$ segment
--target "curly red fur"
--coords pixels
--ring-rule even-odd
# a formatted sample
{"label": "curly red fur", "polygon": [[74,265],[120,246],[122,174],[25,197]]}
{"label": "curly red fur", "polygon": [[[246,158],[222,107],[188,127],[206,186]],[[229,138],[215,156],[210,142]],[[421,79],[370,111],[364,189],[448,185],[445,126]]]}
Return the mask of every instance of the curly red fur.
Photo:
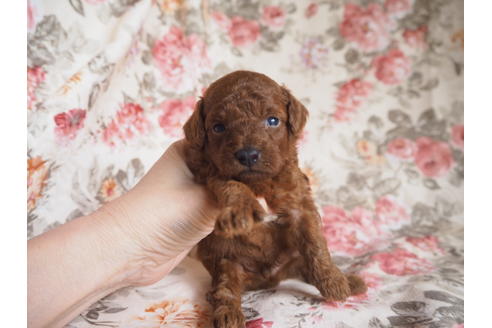
{"label": "curly red fur", "polygon": [[[308,111],[290,92],[263,74],[246,71],[237,71],[223,77],[211,84],[184,127],[187,144],[185,150],[187,164],[198,182],[204,184],[214,194],[221,209],[213,232],[198,244],[198,256],[212,277],[212,289],[207,296],[214,309],[214,327],[244,327],[244,317],[241,310],[241,293],[246,290],[275,287],[282,279],[299,278],[315,286],[326,300],[344,301],[348,296],[366,292],[366,287],[362,279],[354,275],[345,275],[333,264],[321,228],[320,218],[310,192],[309,179],[299,170],[296,143],[306,123]],[[240,163],[235,154],[246,147],[255,147],[261,154],[252,167]],[[267,222],[263,220],[266,214],[256,197],[264,197],[269,208],[279,217],[275,220]],[[265,122],[271,116],[280,120],[278,127],[268,126]],[[214,131],[215,124],[221,124],[225,127],[224,131]]]}

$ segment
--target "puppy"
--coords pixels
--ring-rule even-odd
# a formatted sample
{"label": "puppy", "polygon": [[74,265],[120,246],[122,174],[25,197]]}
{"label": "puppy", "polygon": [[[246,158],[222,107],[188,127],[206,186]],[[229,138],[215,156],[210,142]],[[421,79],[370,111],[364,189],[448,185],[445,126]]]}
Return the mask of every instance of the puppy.
{"label": "puppy", "polygon": [[[247,71],[236,71],[221,78],[210,85],[202,99],[198,101],[195,111],[184,126],[186,143],[185,150],[186,161],[197,182],[205,185],[216,198],[221,210],[216,220],[214,231],[198,244],[198,256],[212,277],[212,287],[207,297],[213,308],[214,327],[244,327],[245,321],[241,308],[241,292],[248,290],[261,289],[275,287],[282,279],[297,278],[315,286],[326,300],[343,302],[348,296],[365,292],[367,287],[359,277],[342,273],[331,260],[326,241],[321,232],[321,220],[311,196],[308,178],[299,170],[296,145],[307,119],[308,111],[290,92],[263,74]],[[277,215],[277,220],[265,221],[266,212],[256,199],[263,196],[271,211]]]}

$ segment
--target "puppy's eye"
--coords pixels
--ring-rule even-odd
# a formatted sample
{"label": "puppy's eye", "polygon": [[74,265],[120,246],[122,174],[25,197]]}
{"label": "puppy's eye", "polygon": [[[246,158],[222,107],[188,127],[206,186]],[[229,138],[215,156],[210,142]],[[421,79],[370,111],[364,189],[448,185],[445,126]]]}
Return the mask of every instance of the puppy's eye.
{"label": "puppy's eye", "polygon": [[215,124],[213,127],[213,131],[217,133],[221,133],[225,131],[225,126],[222,124]]}
{"label": "puppy's eye", "polygon": [[275,117],[271,116],[273,117],[268,117],[266,121],[267,126],[274,127],[278,126],[280,122],[280,120],[276,117]]}

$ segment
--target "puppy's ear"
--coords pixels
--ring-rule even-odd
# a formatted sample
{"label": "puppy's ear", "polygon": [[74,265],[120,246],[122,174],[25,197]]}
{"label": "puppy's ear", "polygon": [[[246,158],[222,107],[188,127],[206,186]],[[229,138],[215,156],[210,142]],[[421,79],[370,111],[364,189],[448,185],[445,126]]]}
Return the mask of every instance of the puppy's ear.
{"label": "puppy's ear", "polygon": [[204,146],[206,134],[204,121],[203,108],[203,101],[201,98],[196,104],[194,112],[185,124],[183,128],[184,129],[185,139],[192,145],[197,148],[203,148]]}
{"label": "puppy's ear", "polygon": [[299,137],[306,123],[308,115],[308,112],[304,105],[293,96],[288,89],[282,86],[282,91],[285,99],[288,117],[288,125],[289,131],[295,138]]}

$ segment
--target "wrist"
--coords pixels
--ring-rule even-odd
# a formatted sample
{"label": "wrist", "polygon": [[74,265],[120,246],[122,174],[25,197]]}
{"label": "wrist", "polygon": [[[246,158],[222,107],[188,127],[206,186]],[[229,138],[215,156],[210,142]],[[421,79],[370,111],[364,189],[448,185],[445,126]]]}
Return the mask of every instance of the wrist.
{"label": "wrist", "polygon": [[125,278],[125,273],[128,267],[124,254],[119,246],[114,244],[117,234],[109,228],[103,214],[98,211],[93,214],[75,219],[28,241],[28,292],[29,326],[38,326],[61,327],[94,302],[112,292],[127,285]]}
{"label": "wrist", "polygon": [[101,281],[101,288],[105,288],[110,291],[129,286],[126,280],[127,272],[131,270],[131,262],[132,252],[127,238],[120,227],[116,224],[117,220],[114,216],[119,216],[111,206],[103,205],[101,208],[87,216],[82,218],[87,226],[87,230],[93,233],[91,247],[95,248],[90,252],[94,255],[94,260],[104,273],[105,281]]}
{"label": "wrist", "polygon": [[[152,225],[152,220],[147,220],[152,214],[147,206],[142,206],[130,192],[122,197],[104,205],[90,216],[94,224],[99,225],[99,234],[101,242],[99,247],[102,254],[112,259],[101,259],[109,264],[112,272],[110,280],[110,284],[119,288],[130,286],[148,285],[157,281],[171,271],[187,253],[189,249],[175,251],[168,248],[169,243],[166,237],[157,228]],[[166,218],[161,218],[161,221],[166,221]],[[141,220],[146,218],[145,222]]]}

